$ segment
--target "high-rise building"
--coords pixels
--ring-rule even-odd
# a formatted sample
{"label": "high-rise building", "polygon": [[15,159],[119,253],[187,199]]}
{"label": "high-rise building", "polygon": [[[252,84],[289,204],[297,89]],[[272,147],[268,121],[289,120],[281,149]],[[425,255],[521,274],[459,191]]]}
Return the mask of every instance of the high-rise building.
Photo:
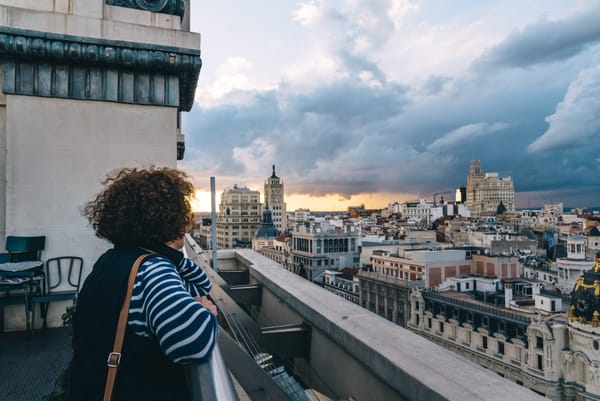
{"label": "high-rise building", "polygon": [[282,180],[275,174],[275,164],[272,167],[272,175],[265,180],[264,189],[264,196],[265,208],[270,209],[273,223],[275,227],[281,232],[286,231],[287,221],[286,205],[284,201],[284,185]]}
{"label": "high-rise building", "polygon": [[483,173],[479,160],[470,162],[470,169],[467,178],[466,204],[470,211],[472,217],[476,217],[489,214],[495,214],[501,202],[507,211],[515,211],[513,182],[511,177],[500,178],[498,173]]}
{"label": "high-rise building", "polygon": [[252,239],[256,231],[260,225],[260,216],[261,212],[260,201],[260,192],[243,187],[239,187],[236,185],[231,189],[227,189],[222,193],[217,220],[217,239],[218,249],[235,248],[250,248],[252,245]]}

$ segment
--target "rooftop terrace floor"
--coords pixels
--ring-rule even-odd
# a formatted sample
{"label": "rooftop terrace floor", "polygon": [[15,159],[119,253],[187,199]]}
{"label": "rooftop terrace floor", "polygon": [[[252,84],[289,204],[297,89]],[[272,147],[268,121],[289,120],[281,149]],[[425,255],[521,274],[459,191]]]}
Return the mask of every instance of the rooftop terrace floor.
{"label": "rooftop terrace floor", "polygon": [[0,333],[0,401],[29,401],[40,400],[52,391],[55,381],[71,358],[71,340],[68,328],[55,328],[57,329],[39,330],[35,331],[32,337],[23,332]]}

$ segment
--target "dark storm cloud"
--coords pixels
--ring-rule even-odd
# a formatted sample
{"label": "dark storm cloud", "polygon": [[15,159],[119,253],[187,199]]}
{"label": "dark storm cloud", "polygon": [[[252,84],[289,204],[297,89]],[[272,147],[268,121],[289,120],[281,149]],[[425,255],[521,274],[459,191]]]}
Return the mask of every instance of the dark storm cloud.
{"label": "dark storm cloud", "polygon": [[[375,133],[379,125],[401,112],[407,101],[403,87],[396,85],[384,87],[374,87],[351,80],[345,80],[304,93],[289,93],[286,87],[253,96],[249,102],[238,105],[227,105],[203,109],[195,108],[190,115],[184,117],[188,132],[186,144],[188,155],[183,165],[192,170],[207,170],[229,175],[243,175],[256,173],[235,157],[235,149],[247,149],[253,153],[261,143],[273,148],[269,154],[274,159],[267,164],[275,163],[286,167],[287,178],[304,177],[314,172],[321,174],[318,166],[329,163],[350,152],[367,137]],[[360,181],[360,175],[349,180],[356,184],[356,180]],[[260,151],[256,156],[261,157]]]}
{"label": "dark storm cloud", "polygon": [[[315,195],[336,194],[342,197],[377,192],[424,194],[449,190],[465,184],[470,160],[481,160],[484,171],[513,177],[516,191],[542,195],[555,191],[575,200],[578,188],[589,198],[600,191],[600,72],[596,66],[600,47],[591,45],[600,39],[600,8],[558,21],[541,20],[509,35],[501,44],[485,52],[475,64],[481,70],[454,76],[435,75],[407,82],[389,78],[373,54],[360,48],[376,49],[385,43],[393,29],[384,11],[386,2],[375,2],[366,12],[363,20],[338,12],[325,12],[315,28],[329,47],[329,55],[338,61],[336,76],[327,84],[308,89],[304,86],[281,84],[272,90],[230,93],[226,96],[237,103],[206,107],[197,106],[184,118],[187,150],[182,167],[193,174],[225,176],[232,180],[261,182],[269,173],[271,164],[276,164],[278,175],[284,178],[287,193],[303,193]],[[570,57],[569,64],[548,63]],[[534,65],[538,68],[496,68],[501,66],[524,67]],[[484,80],[478,73],[487,68]]]}
{"label": "dark storm cloud", "polygon": [[476,70],[485,70],[498,67],[526,67],[538,64],[560,61],[575,56],[589,46],[596,44],[600,41],[600,7],[597,7],[561,20],[540,20],[510,34],[504,41],[488,50],[478,59],[473,64]]}
{"label": "dark storm cloud", "polygon": [[[553,153],[544,152],[528,153],[528,146],[548,130],[546,119],[564,98],[563,91],[553,88],[536,88],[528,85],[531,72],[524,71],[511,77],[522,84],[511,90],[498,90],[493,80],[482,83],[464,82],[454,91],[442,92],[416,103],[410,97],[411,89],[390,81],[385,86],[371,86],[347,78],[306,92],[297,92],[283,85],[275,90],[255,94],[248,103],[196,109],[186,118],[187,154],[183,167],[190,171],[200,171],[261,181],[273,163],[277,165],[279,175],[284,177],[287,193],[336,194],[344,197],[369,192],[427,193],[454,188],[466,184],[469,160],[481,160],[485,171],[513,177],[517,191],[542,191],[574,188],[578,185],[600,185],[599,147],[590,139],[582,146]],[[587,92],[594,76],[591,70],[578,79]],[[245,150],[250,159],[240,158],[239,149]]]}

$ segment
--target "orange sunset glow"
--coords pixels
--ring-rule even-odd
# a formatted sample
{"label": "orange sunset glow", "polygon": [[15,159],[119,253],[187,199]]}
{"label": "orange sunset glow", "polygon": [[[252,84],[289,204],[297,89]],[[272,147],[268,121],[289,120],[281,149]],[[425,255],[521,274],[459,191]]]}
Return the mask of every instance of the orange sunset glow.
{"label": "orange sunset glow", "polygon": [[[388,205],[389,203],[398,202],[419,198],[419,194],[370,193],[356,194],[348,198],[343,197],[337,194],[330,194],[323,196],[317,196],[305,194],[293,194],[284,196],[288,212],[301,208],[308,209],[312,211],[337,211],[346,210],[350,206],[356,206],[364,204],[366,208],[379,209]],[[197,190],[195,199],[192,200],[192,207],[195,212],[208,212],[211,208],[211,195],[209,191]],[[217,211],[220,200],[221,191],[217,190],[216,197],[216,203]]]}

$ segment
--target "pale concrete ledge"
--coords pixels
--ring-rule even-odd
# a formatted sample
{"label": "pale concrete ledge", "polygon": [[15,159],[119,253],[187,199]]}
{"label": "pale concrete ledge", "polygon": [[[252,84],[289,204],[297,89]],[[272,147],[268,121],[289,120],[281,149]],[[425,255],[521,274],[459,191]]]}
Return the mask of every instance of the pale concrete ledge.
{"label": "pale concrete ledge", "polygon": [[122,9],[112,6],[106,6],[106,15],[103,15],[102,6],[99,13],[87,13],[75,14],[73,10],[69,13],[49,10],[41,6],[29,8],[15,6],[13,1],[0,0],[0,25],[29,30],[59,34],[142,43],[193,49],[200,49],[200,34],[180,30],[179,17],[139,10]]}
{"label": "pale concrete ledge", "polygon": [[315,328],[326,334],[328,338],[365,366],[368,370],[408,400],[494,401],[517,400],[524,401],[545,399],[533,392],[476,365],[435,344],[325,290],[284,269],[276,263],[251,250],[219,251],[218,259],[223,262],[233,259],[249,268],[251,281],[259,283],[291,308]]}

